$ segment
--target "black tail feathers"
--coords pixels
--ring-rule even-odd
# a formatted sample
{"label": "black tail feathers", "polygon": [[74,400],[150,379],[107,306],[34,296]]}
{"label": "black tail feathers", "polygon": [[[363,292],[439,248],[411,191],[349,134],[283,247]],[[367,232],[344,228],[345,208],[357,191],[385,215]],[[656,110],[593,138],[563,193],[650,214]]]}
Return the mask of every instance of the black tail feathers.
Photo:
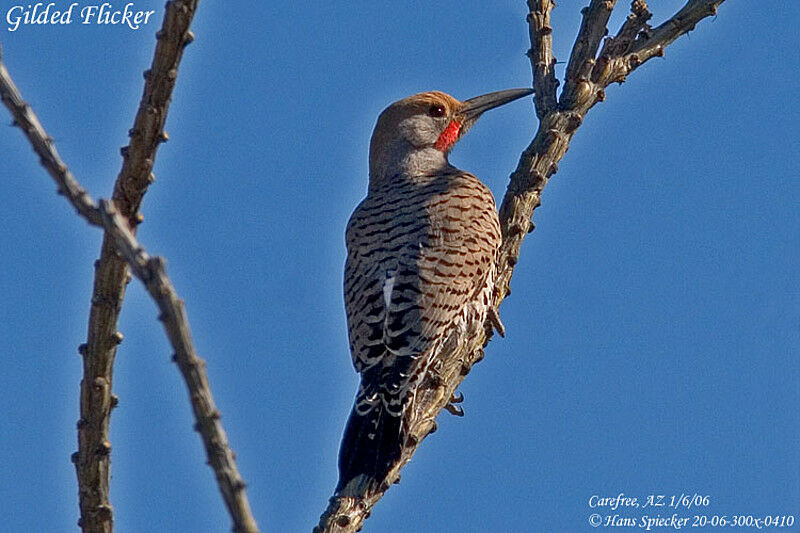
{"label": "black tail feathers", "polygon": [[400,458],[404,442],[402,416],[391,416],[380,402],[366,413],[360,416],[354,407],[347,422],[339,454],[339,480],[336,490],[337,494],[355,478],[362,475],[366,477],[365,482],[381,482]]}

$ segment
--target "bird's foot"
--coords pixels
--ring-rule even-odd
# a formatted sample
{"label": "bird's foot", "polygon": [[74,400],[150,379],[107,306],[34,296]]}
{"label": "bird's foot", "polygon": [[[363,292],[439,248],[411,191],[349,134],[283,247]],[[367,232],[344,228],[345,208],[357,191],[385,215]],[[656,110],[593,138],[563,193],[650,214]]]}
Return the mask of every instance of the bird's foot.
{"label": "bird's foot", "polygon": [[505,337],[505,328],[500,319],[497,309],[491,306],[488,310],[488,318],[491,323],[493,327],[501,337]]}
{"label": "bird's foot", "polygon": [[462,393],[458,392],[454,392],[445,407],[448,412],[455,416],[464,417],[464,411],[462,407],[458,405],[464,401],[464,397]]}

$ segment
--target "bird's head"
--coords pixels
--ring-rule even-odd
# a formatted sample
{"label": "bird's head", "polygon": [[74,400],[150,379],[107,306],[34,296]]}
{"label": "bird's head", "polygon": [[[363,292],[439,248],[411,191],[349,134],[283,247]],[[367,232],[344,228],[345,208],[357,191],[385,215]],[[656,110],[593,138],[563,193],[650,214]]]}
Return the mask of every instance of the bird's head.
{"label": "bird's head", "polygon": [[532,89],[512,89],[485,94],[462,102],[445,93],[437,91],[419,93],[393,103],[380,114],[372,136],[370,148],[370,183],[382,182],[397,174],[410,175],[429,175],[447,166],[447,155],[453,146],[484,112],[532,93]]}

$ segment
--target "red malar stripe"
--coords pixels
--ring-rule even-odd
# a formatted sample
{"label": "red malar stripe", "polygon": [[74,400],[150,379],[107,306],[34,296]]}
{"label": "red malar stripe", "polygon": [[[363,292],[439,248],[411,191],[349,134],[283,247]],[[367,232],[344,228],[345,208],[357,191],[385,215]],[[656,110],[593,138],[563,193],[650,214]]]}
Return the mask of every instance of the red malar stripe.
{"label": "red malar stripe", "polygon": [[461,126],[460,122],[453,120],[447,126],[437,139],[435,146],[438,150],[445,151],[451,147],[458,139]]}

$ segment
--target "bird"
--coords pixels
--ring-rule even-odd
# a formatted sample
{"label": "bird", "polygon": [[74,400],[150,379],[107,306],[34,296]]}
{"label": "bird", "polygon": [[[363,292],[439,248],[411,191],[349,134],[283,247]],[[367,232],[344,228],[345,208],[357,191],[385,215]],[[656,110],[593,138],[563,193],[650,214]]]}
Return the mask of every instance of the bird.
{"label": "bird", "polygon": [[409,415],[422,379],[436,369],[437,357],[450,334],[467,331],[489,318],[502,329],[492,303],[497,258],[502,236],[493,193],[475,176],[452,165],[447,158],[452,148],[484,112],[533,93],[532,89],[508,89],[461,101],[441,91],[422,92],[392,103],[379,115],[370,141],[368,193],[351,215],[346,228],[347,253],[344,276],[344,298],[352,361],[361,381],[344,431],[339,456],[339,480],[335,494],[353,493],[386,481],[387,473],[397,464],[409,437]]}

